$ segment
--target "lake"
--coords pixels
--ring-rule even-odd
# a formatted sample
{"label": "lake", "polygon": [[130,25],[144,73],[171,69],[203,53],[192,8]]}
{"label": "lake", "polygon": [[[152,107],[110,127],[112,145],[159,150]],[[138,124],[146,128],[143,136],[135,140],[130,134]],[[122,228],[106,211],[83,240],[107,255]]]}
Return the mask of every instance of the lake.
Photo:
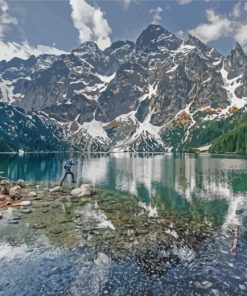
{"label": "lake", "polygon": [[[235,155],[185,154],[131,154],[125,153],[111,154],[47,153],[34,154],[30,153],[22,156],[15,154],[0,154],[0,173],[12,180],[23,179],[28,182],[39,182],[49,187],[59,184],[64,172],[64,162],[70,158],[78,160],[78,164],[73,167],[77,186],[83,183],[88,183],[116,193],[137,197],[139,206],[150,214],[159,212],[159,207],[174,216],[189,219],[210,225],[213,231],[212,235],[202,240],[198,247],[190,254],[184,249],[178,249],[179,263],[171,266],[158,276],[154,277],[140,267],[138,261],[126,259],[116,260],[94,248],[93,252],[81,242],[68,246],[52,242],[46,234],[31,231],[27,223],[21,222],[17,225],[8,225],[6,221],[12,211],[8,208],[3,214],[4,219],[0,220],[0,295],[146,295],[247,295],[247,232],[247,158]],[[234,232],[239,225],[240,233],[236,250],[231,252]],[[73,185],[69,176],[64,184],[67,189]]]}

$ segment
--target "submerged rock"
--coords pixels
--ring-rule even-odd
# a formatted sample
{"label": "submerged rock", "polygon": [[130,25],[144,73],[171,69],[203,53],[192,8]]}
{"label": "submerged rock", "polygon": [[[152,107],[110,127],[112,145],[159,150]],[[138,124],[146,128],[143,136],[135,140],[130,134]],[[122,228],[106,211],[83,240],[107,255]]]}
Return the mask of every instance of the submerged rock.
{"label": "submerged rock", "polygon": [[10,219],[9,221],[8,219],[8,224],[18,224],[20,222],[18,220]]}
{"label": "submerged rock", "polygon": [[236,212],[236,215],[240,215],[244,213],[245,211],[245,209],[238,209],[240,210],[236,210],[235,214]]}
{"label": "submerged rock", "polygon": [[9,196],[13,199],[17,198],[17,199],[21,197],[21,187],[18,185],[14,186],[9,189]]}
{"label": "submerged rock", "polygon": [[136,229],[136,233],[137,237],[139,235],[145,235],[149,233],[149,230],[147,229]]}
{"label": "submerged rock", "polygon": [[58,234],[62,233],[62,230],[58,229],[53,229],[52,231],[51,229],[49,233],[54,234]]}
{"label": "submerged rock", "polygon": [[29,206],[33,203],[29,200],[24,200],[26,201],[23,201],[19,204],[22,206]]}
{"label": "submerged rock", "polygon": [[38,229],[43,229],[47,227],[43,224],[33,224],[33,228]]}

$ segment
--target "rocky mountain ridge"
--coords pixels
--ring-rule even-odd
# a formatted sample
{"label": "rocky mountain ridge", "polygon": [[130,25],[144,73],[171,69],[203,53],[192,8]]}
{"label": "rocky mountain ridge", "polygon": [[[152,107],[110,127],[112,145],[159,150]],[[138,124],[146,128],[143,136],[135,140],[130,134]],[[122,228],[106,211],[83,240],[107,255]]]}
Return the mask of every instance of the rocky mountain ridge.
{"label": "rocky mountain ridge", "polygon": [[[0,61],[0,101],[13,107],[23,108],[27,112],[35,112],[45,120],[49,121],[63,132],[63,139],[78,149],[86,151],[150,151],[179,150],[184,147],[190,147],[199,130],[207,126],[207,122],[214,121],[231,116],[236,112],[244,109],[247,101],[247,58],[238,42],[226,58],[215,50],[208,47],[190,34],[183,41],[158,25],[150,25],[138,37],[136,43],[129,41],[117,41],[102,52],[94,42],[86,42],[69,54],[65,54],[58,56],[44,55],[23,60],[16,58],[8,62]],[[199,141],[197,145],[208,144]]]}

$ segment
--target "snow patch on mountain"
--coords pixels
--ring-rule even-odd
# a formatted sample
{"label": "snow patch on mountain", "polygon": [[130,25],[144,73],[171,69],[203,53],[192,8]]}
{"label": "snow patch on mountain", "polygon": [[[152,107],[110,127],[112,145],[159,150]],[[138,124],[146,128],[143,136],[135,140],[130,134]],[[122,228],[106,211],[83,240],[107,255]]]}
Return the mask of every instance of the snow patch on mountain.
{"label": "snow patch on mountain", "polygon": [[105,141],[109,141],[109,139],[105,130],[104,130],[102,122],[98,121],[97,122],[94,118],[91,122],[84,122],[82,126],[82,128],[86,130],[88,134],[94,138],[96,138],[101,139]]}
{"label": "snow patch on mountain", "polygon": [[2,94],[2,98],[1,100],[1,96],[0,97],[0,101],[4,103],[10,104],[14,102],[15,100],[13,94],[13,86],[11,86],[11,82],[4,80],[1,76],[0,78],[0,96]]}
{"label": "snow patch on mountain", "polygon": [[228,75],[229,73],[224,69],[224,65],[220,70],[224,84],[224,88],[225,88],[227,92],[228,98],[232,106],[235,106],[240,109],[245,106],[247,102],[247,98],[238,98],[236,94],[235,93],[236,89],[242,84],[242,80],[243,75],[240,75],[231,79],[228,79]]}

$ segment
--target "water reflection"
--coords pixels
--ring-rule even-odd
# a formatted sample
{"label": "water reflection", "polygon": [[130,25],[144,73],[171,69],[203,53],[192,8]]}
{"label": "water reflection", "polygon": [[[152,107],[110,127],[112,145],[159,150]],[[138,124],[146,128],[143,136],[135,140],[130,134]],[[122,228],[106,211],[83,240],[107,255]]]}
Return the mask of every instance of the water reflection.
{"label": "water reflection", "polygon": [[[63,153],[57,154],[47,153],[45,154],[26,154],[22,156],[4,154],[0,155],[0,170],[12,180],[20,178],[27,180],[33,180],[59,183],[63,174],[63,166],[66,159],[71,158],[78,159],[78,165],[74,167],[77,183],[88,182],[97,185],[103,185],[109,188],[130,193],[138,196],[140,202],[148,204],[155,200],[165,203],[167,208],[174,209],[181,212],[192,211],[202,212],[206,216],[214,211],[214,206],[221,213],[220,218],[214,213],[215,218],[224,228],[232,224],[242,224],[242,215],[235,214],[240,210],[247,210],[246,200],[247,180],[247,159],[235,157],[204,155],[197,156],[188,154],[170,155],[157,155],[120,153],[116,154],[90,154],[86,155]],[[222,216],[226,218],[222,222]]]}
{"label": "water reflection", "polygon": [[[9,225],[10,233],[17,237],[30,236],[30,240],[37,240],[39,248],[33,251],[32,258],[28,257],[30,250],[24,245],[9,249],[7,244],[0,245],[0,259],[11,253],[23,259],[17,263],[13,260],[1,265],[7,267],[7,271],[0,282],[0,287],[8,289],[8,279],[20,274],[15,287],[23,286],[23,294],[28,294],[29,285],[33,278],[25,276],[24,271],[29,270],[33,277],[40,278],[42,290],[51,295],[58,295],[57,290],[64,294],[65,288],[68,295],[82,295],[80,291],[85,291],[84,295],[101,295],[102,291],[115,291],[113,295],[176,295],[191,294],[202,295],[209,291],[216,295],[233,295],[233,291],[240,291],[239,295],[244,295],[247,289],[246,284],[246,272],[247,245],[245,228],[247,223],[247,159],[229,156],[197,155],[182,154],[176,155],[94,154],[85,155],[77,154],[46,154],[26,154],[22,156],[4,154],[0,155],[0,171],[13,180],[21,179],[59,183],[63,173],[63,167],[65,160],[71,158],[78,159],[78,165],[73,168],[76,176],[77,183],[88,182],[97,185],[102,185],[110,189],[127,192],[136,195],[139,199],[139,206],[146,210],[150,217],[156,217],[160,209],[178,214],[182,217],[193,217],[194,221],[211,223],[217,230],[212,240],[207,241],[202,245],[195,258],[183,265],[170,270],[160,282],[152,281],[146,274],[139,271],[136,262],[113,262],[103,253],[85,255],[81,249],[65,250],[50,250],[44,236],[34,238],[29,228],[15,228]],[[232,236],[229,232],[229,228],[241,225],[241,235],[237,255],[233,257],[230,253]],[[108,223],[102,213],[94,209],[86,208],[81,217],[88,219],[93,216],[97,217],[99,223]],[[43,271],[46,277],[39,277]],[[41,289],[37,285],[37,294]]]}

